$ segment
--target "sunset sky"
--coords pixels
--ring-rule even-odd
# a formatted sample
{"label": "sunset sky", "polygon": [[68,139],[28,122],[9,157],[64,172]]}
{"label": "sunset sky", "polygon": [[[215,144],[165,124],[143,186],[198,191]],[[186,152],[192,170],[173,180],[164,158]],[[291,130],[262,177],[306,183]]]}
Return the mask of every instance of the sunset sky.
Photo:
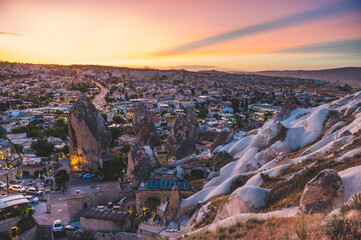
{"label": "sunset sky", "polygon": [[136,67],[183,68],[194,70],[210,69],[247,71],[262,70],[301,69],[317,69],[350,66],[361,66],[361,0],[187,0],[178,1],[166,0],[5,0],[0,0],[0,60],[18,62],[68,64],[95,64]]}

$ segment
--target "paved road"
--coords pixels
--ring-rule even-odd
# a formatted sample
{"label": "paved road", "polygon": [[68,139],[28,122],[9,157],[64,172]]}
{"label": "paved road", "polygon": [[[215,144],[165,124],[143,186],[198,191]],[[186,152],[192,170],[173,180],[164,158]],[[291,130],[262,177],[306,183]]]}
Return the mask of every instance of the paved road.
{"label": "paved road", "polygon": [[97,95],[95,97],[93,101],[93,104],[99,109],[103,109],[103,105],[106,103],[105,98],[105,97],[109,92],[110,91],[99,83],[100,82],[93,81],[93,83],[97,85],[101,90],[101,92]]}
{"label": "paved road", "polygon": [[44,197],[49,200],[50,204],[50,213],[47,213],[47,202],[45,201],[40,202],[34,206],[35,211],[33,215],[39,224],[44,225],[52,225],[53,221],[59,219],[63,220],[64,224],[68,224],[70,217],[67,210],[66,196],[65,194],[56,192],[57,193],[46,193]]}

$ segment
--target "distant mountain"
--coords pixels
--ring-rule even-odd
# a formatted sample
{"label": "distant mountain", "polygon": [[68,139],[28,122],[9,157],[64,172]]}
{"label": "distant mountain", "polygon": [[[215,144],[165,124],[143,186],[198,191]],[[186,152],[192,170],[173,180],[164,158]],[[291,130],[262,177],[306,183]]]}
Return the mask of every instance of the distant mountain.
{"label": "distant mountain", "polygon": [[326,81],[335,83],[338,82],[341,84],[346,84],[350,85],[354,87],[361,87],[361,67],[346,67],[342,68],[327,69],[319,70],[296,70],[274,71],[267,71],[253,72],[257,74],[269,76],[289,77],[304,78],[313,79]]}

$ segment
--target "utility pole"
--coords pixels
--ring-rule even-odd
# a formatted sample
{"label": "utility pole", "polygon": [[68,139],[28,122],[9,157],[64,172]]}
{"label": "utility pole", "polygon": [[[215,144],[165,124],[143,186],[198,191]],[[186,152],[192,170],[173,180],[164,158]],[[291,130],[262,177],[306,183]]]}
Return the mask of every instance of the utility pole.
{"label": "utility pole", "polygon": [[8,176],[8,172],[6,175],[6,183],[7,193],[8,197],[10,194],[9,193],[9,189]]}

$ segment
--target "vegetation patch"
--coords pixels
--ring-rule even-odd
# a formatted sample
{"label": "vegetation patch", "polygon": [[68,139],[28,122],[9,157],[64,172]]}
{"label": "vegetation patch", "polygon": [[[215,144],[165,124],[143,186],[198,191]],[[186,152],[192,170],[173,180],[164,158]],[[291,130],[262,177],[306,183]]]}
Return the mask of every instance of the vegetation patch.
{"label": "vegetation patch", "polygon": [[282,180],[282,175],[280,174],[273,179],[267,180],[264,185],[271,187],[271,189],[267,203],[266,207],[260,211],[269,211],[285,207],[288,207],[298,205],[304,189],[305,185],[320,172],[325,169],[330,168],[335,168],[338,164],[337,162],[333,161],[326,162],[320,159],[316,161],[316,164],[311,167],[307,168],[298,174],[294,175],[291,179],[287,180]]}
{"label": "vegetation patch", "polygon": [[[320,239],[323,233],[319,226],[323,219],[323,215],[316,214],[314,215],[305,215],[303,219],[297,218],[273,218],[266,220],[250,219],[245,222],[240,222],[226,228],[225,227],[221,228],[214,232],[207,231],[189,236],[181,237],[177,239],[195,239],[197,240],[202,239],[206,240],[213,239],[217,240],[224,239],[245,239],[249,240],[268,239],[296,239],[292,236],[298,236],[297,232],[307,235],[307,239],[312,240]],[[299,220],[302,220],[305,227],[301,227]],[[301,230],[305,228],[305,231]]]}
{"label": "vegetation patch", "polygon": [[209,211],[207,212],[205,217],[199,222],[194,225],[194,229],[198,229],[210,224],[213,222],[217,214],[219,206],[223,204],[229,197],[229,195],[226,195],[219,197],[212,201],[208,208]]}
{"label": "vegetation patch", "polygon": [[249,175],[239,175],[236,179],[235,178],[232,182],[230,189],[230,193],[231,193],[237,189],[245,185],[248,180],[253,176],[256,174],[251,174]]}
{"label": "vegetation patch", "polygon": [[211,180],[205,179],[199,179],[197,180],[191,181],[190,184],[194,190],[194,191],[198,192],[198,191],[202,190],[203,186]]}
{"label": "vegetation patch", "polygon": [[350,199],[346,204],[341,207],[341,212],[344,216],[346,214],[351,210],[356,210],[360,212],[361,215],[361,193],[355,193],[353,197],[351,198]]}
{"label": "vegetation patch", "polygon": [[19,235],[21,235],[21,234],[35,226],[37,223],[35,219],[31,216],[24,218],[18,222],[17,226],[18,226]]}
{"label": "vegetation patch", "polygon": [[222,151],[224,152],[221,152],[214,157],[209,159],[204,160],[207,164],[208,166],[213,167],[217,169],[219,169],[226,165],[227,164],[235,160],[234,159],[228,152]]}
{"label": "vegetation patch", "polygon": [[353,240],[361,239],[361,223],[360,219],[353,218],[349,219],[343,218],[337,218],[335,217],[327,222],[325,229],[326,234],[330,239],[335,240],[339,240],[337,239],[344,240]]}

